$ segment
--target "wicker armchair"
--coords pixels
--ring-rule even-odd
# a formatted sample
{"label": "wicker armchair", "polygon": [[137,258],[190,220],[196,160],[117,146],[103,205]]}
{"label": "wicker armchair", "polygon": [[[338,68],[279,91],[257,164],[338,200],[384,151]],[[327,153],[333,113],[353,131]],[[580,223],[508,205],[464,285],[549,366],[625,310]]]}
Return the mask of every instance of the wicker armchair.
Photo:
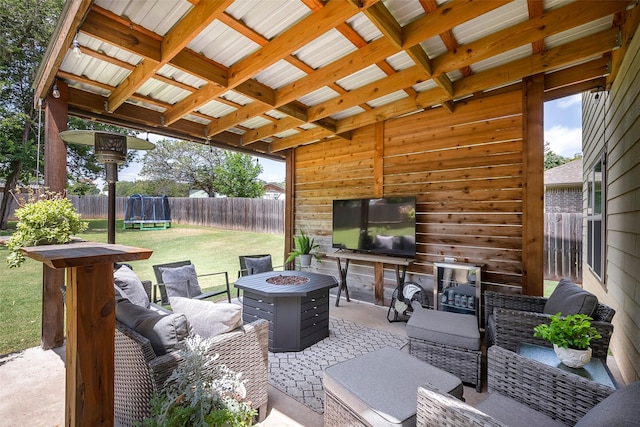
{"label": "wicker armchair", "polygon": [[[141,422],[144,417],[149,415],[150,407],[149,403],[153,392],[162,390],[165,380],[180,362],[180,358],[175,352],[158,357],[154,353],[149,340],[120,322],[116,322],[115,343],[114,405],[116,418],[125,427],[131,426],[137,421]],[[217,362],[224,364],[231,369],[242,374],[242,378],[246,381],[247,399],[252,402],[252,407],[259,410],[259,421],[265,417],[267,404],[267,384],[268,376],[267,369],[268,321],[259,320],[213,338],[213,344],[209,351],[220,356]]]}
{"label": "wicker armchair", "polygon": [[[487,351],[488,365],[488,381],[489,397],[475,408],[434,389],[418,388],[417,408],[417,426],[442,427],[463,426],[503,426],[511,424],[514,417],[518,418],[520,425],[550,425],[551,421],[540,417],[539,413],[556,420],[558,424],[573,425],[595,406],[616,390],[581,377],[521,356],[515,353],[494,345]],[[513,408],[521,403],[525,409],[517,411]]]}
{"label": "wicker armchair", "polygon": [[[485,291],[484,296],[484,308],[487,325],[485,334],[487,346],[496,345],[516,352],[519,343],[528,343],[548,347],[552,346],[548,341],[533,337],[533,328],[542,323],[550,323],[550,316],[542,312],[548,298],[541,297]],[[598,303],[592,324],[602,336],[602,339],[592,340],[591,345],[594,357],[606,360],[610,341],[613,331],[612,319],[616,313],[614,309],[602,303]]]}

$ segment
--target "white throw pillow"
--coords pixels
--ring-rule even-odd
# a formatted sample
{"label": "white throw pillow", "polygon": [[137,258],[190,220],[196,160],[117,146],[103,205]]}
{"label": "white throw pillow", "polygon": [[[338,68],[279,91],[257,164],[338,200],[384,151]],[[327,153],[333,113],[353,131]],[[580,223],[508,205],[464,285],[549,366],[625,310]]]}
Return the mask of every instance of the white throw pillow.
{"label": "white throw pillow", "polygon": [[184,314],[189,322],[193,331],[205,339],[223,333],[228,332],[242,325],[242,310],[241,306],[235,304],[223,302],[216,302],[178,297],[170,297],[170,302],[173,312]]}

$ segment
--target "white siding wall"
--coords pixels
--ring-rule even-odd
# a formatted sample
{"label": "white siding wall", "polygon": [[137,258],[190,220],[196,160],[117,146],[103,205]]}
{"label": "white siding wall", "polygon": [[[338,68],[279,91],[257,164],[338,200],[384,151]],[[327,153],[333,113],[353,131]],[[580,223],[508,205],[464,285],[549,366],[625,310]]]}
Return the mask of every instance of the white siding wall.
{"label": "white siding wall", "polygon": [[[614,334],[611,347],[626,383],[640,380],[640,29],[635,35],[620,68],[620,72],[612,86],[609,94],[601,92],[599,102],[594,102],[594,93],[585,94],[583,98],[583,124],[584,172],[588,172],[603,149],[607,152],[606,173],[606,237],[604,283],[592,274],[585,261],[583,266],[584,276],[583,286],[597,295],[600,300],[617,310],[614,320]],[[586,216],[586,184],[584,190],[584,203]],[[587,242],[586,227],[583,242]],[[588,250],[583,246],[584,254]]]}

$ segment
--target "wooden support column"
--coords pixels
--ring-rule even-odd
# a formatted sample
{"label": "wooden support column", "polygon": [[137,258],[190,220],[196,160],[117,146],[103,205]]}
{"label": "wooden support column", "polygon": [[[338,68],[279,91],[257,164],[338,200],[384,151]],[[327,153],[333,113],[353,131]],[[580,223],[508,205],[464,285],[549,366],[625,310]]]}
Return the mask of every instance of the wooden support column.
{"label": "wooden support column", "polygon": [[115,302],[113,282],[113,263],[147,259],[152,255],[152,250],[124,246],[87,242],[58,245],[25,247],[21,250],[27,256],[41,262],[51,268],[67,273],[67,336],[66,355],[65,426],[70,427],[112,427],[114,423],[114,356],[115,334]]}
{"label": "wooden support column", "polygon": [[[68,109],[68,86],[63,82],[58,80],[57,85],[60,92],[60,98],[54,98],[50,93],[45,102],[44,161],[44,186],[55,192],[63,192],[66,188],[66,162],[67,156],[66,145],[59,136],[60,132],[67,129]],[[60,288],[64,283],[64,270],[55,270],[43,264],[41,345],[44,350],[62,346],[64,342],[64,308]]]}
{"label": "wooden support column", "polygon": [[[384,122],[376,122],[374,130],[374,142],[373,175],[374,183],[373,188],[375,197],[384,197],[384,192],[383,182],[384,176],[383,166],[384,150]],[[376,305],[385,305],[384,296],[384,264],[381,262],[374,262],[374,300]]]}
{"label": "wooden support column", "polygon": [[[295,232],[295,198],[295,147],[287,150],[285,165],[286,169],[285,174],[285,222],[284,259],[288,258],[288,254],[293,250],[293,236]],[[295,259],[292,264],[295,266]],[[284,269],[288,269],[287,264]]]}
{"label": "wooden support column", "polygon": [[544,74],[539,74],[525,79],[523,87],[523,136],[524,140],[523,157],[523,235],[522,266],[523,270],[522,293],[528,295],[542,296],[544,276],[543,271],[544,212]]}

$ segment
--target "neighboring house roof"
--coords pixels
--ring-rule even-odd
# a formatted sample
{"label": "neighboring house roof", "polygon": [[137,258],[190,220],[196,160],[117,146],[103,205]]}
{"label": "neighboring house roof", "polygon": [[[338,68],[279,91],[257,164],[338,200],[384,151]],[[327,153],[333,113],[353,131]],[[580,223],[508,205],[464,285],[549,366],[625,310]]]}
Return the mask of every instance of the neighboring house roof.
{"label": "neighboring house roof", "polygon": [[263,186],[264,191],[266,192],[277,193],[284,193],[285,191],[286,190],[282,187],[276,184],[272,183],[268,183]]}
{"label": "neighboring house roof", "polygon": [[578,159],[564,164],[548,170],[544,172],[544,183],[545,187],[574,186],[582,186],[583,182],[583,159]]}

